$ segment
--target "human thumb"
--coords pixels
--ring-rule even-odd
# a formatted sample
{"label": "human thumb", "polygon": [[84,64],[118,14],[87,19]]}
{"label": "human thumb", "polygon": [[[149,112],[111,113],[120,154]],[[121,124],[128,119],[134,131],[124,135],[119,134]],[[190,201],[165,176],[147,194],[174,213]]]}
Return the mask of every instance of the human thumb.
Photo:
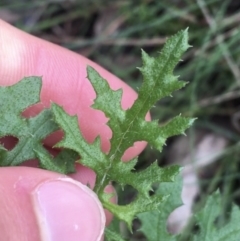
{"label": "human thumb", "polygon": [[35,168],[25,167],[4,167],[0,169],[0,240],[5,241],[85,241],[98,241],[102,238],[105,225],[105,215],[102,207],[96,195],[86,186],[66,176],[51,172]]}

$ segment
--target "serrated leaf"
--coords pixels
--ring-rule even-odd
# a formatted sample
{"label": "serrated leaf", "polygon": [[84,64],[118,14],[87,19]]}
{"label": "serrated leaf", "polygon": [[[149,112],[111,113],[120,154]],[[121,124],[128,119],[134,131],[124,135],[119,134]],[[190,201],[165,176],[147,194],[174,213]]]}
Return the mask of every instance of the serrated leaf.
{"label": "serrated leaf", "polygon": [[54,158],[47,152],[40,151],[36,149],[34,149],[36,156],[40,161],[39,166],[41,168],[65,174],[74,173],[75,171],[75,165],[74,165],[79,156],[78,157],[77,153],[71,150],[67,150],[65,149],[63,150]]}
{"label": "serrated leaf", "polygon": [[106,228],[105,231],[105,237],[107,241],[127,241],[121,237],[117,232],[115,232],[112,230],[108,228]]}
{"label": "serrated leaf", "polygon": [[221,195],[218,190],[208,198],[205,206],[202,210],[195,214],[196,221],[200,228],[200,232],[194,236],[193,241],[203,241],[201,240],[209,241],[234,241],[239,240],[240,234],[240,225],[239,227],[240,219],[240,212],[239,208],[233,203],[229,221],[227,224],[220,228],[216,227],[216,221],[221,213]]}
{"label": "serrated leaf", "polygon": [[3,160],[5,157],[7,153],[7,149],[5,149],[1,144],[0,146],[0,160]]}
{"label": "serrated leaf", "polygon": [[[21,115],[24,110],[33,105],[39,102],[39,99],[42,82],[41,77],[28,77],[23,79],[15,85],[6,87],[0,87],[0,137],[11,136],[18,138],[18,142],[14,148],[9,151],[0,146],[0,166],[13,166],[18,165],[27,160],[37,158],[36,151],[42,156],[49,155],[48,153],[42,144],[42,140],[47,136],[58,129],[59,129],[58,125],[53,120],[51,110],[46,109],[36,116],[31,118],[25,118]],[[69,162],[67,168],[65,165],[65,170],[62,169],[63,165],[59,166],[60,161],[54,163],[50,163],[45,167],[51,170],[57,170],[60,172],[68,172],[73,169],[74,162]]]}
{"label": "serrated leaf", "polygon": [[93,86],[97,94],[93,107],[97,109],[102,110],[109,119],[108,125],[113,131],[111,142],[111,149],[109,155],[112,159],[118,161],[122,156],[127,148],[133,145],[135,141],[143,140],[147,141],[152,146],[161,151],[163,145],[168,137],[174,135],[183,134],[186,128],[187,128],[191,125],[193,120],[188,118],[177,117],[160,128],[157,121],[148,122],[144,120],[147,113],[156,102],[166,96],[170,96],[172,92],[177,90],[186,85],[186,82],[178,81],[177,77],[173,75],[173,70],[180,59],[182,54],[186,51],[189,46],[187,41],[188,39],[188,35],[187,30],[180,32],[169,39],[167,41],[163,49],[157,58],[152,58],[142,51],[143,67],[139,68],[143,75],[143,84],[140,89],[138,97],[131,108],[125,111],[121,107],[121,102],[122,90],[115,91],[111,90],[108,83],[92,68],[88,66],[88,78]]}
{"label": "serrated leaf", "polygon": [[141,223],[141,228],[138,230],[143,232],[146,237],[148,241],[157,241],[161,240],[166,241],[177,241],[177,236],[169,234],[167,230],[167,220],[172,211],[178,207],[182,205],[181,194],[182,187],[182,183],[180,175],[171,183],[161,183],[158,188],[156,192],[157,195],[163,195],[168,193],[169,195],[167,202],[163,204],[159,205],[158,209],[154,211],[138,214],[138,218],[140,219]]}
{"label": "serrated leaf", "polygon": [[[165,201],[168,195],[150,197],[148,193],[151,189],[151,185],[156,182],[171,182],[179,172],[179,167],[175,166],[169,167],[164,169],[157,166],[157,163],[155,163],[145,170],[138,173],[131,172],[136,163],[136,159],[129,162],[124,162],[120,161],[112,166],[109,165],[108,155],[101,152],[99,139],[96,139],[94,143],[90,144],[85,141],[78,127],[77,117],[72,117],[65,113],[62,108],[55,104],[52,104],[52,109],[55,116],[56,120],[65,132],[65,136],[63,140],[57,144],[57,147],[63,147],[71,149],[77,152],[81,155],[81,162],[82,164],[91,168],[97,173],[97,178],[94,190],[98,193],[99,197],[105,208],[111,211],[114,215],[127,223],[130,229],[133,220],[137,213],[156,209],[159,204]],[[124,206],[116,205],[110,202],[108,195],[106,196],[101,188],[106,186],[102,183],[110,180],[115,181],[123,185],[131,185],[138,190],[139,194],[135,201],[128,205]],[[111,173],[106,176],[106,172],[111,167]]]}
{"label": "serrated leaf", "polygon": [[[143,212],[150,211],[158,208],[161,203],[165,203],[168,198],[168,193],[150,196],[149,193],[153,184],[157,182],[172,182],[179,173],[179,168],[175,166],[162,169],[155,163],[148,167],[147,169],[140,172],[134,172],[134,166],[136,165],[137,159],[132,160],[126,163],[121,161],[123,153],[137,141],[146,141],[154,147],[160,150],[168,137],[173,135],[182,134],[193,123],[193,119],[179,116],[160,126],[157,121],[146,121],[145,117],[150,108],[154,105],[156,101],[166,96],[170,96],[172,92],[184,86],[185,82],[178,81],[176,76],[173,75],[173,69],[180,59],[181,55],[188,48],[187,37],[187,29],[168,39],[159,57],[152,58],[142,51],[143,67],[139,69],[142,72],[144,80],[138,97],[131,108],[127,110],[123,110],[121,106],[122,90],[113,91],[107,82],[91,67],[87,68],[88,77],[96,92],[97,96],[94,102],[93,107],[104,112],[109,119],[108,124],[112,131],[111,147],[109,153],[102,153],[100,146],[100,140],[99,136],[92,144],[87,143],[84,139],[79,129],[77,117],[67,115],[60,106],[53,104],[52,108],[56,121],[63,130],[65,134],[63,140],[56,145],[58,147],[68,148],[78,152],[81,157],[81,163],[95,171],[97,175],[96,180],[96,184],[94,190],[98,195],[104,207],[114,214],[117,217],[127,223],[130,230],[132,221],[137,214]],[[135,188],[138,192],[136,199],[128,205],[122,206],[114,204],[109,201],[109,195],[104,193],[104,188],[108,185],[110,181],[117,181],[121,186],[130,185]]]}
{"label": "serrated leaf", "polygon": [[52,106],[52,110],[54,114],[56,121],[63,129],[65,134],[64,138],[54,146],[59,147],[63,147],[71,149],[79,153],[81,157],[81,164],[85,165],[98,172],[104,172],[108,166],[108,162],[107,155],[102,152],[100,146],[100,139],[98,138],[91,144],[85,141],[79,129],[77,117],[75,116],[69,116],[63,109],[63,108],[53,103]]}

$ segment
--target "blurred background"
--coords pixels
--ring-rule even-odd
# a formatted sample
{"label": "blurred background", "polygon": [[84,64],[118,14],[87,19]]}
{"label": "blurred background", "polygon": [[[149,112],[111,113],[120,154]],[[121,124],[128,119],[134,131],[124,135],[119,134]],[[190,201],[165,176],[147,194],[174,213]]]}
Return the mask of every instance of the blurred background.
{"label": "blurred background", "polygon": [[[199,208],[209,194],[219,188],[223,198],[222,208],[223,212],[222,218],[223,222],[232,202],[240,204],[240,99],[240,1],[232,0],[155,0],[130,1],[118,0],[112,1],[102,0],[38,0],[32,1],[0,0],[0,18],[25,31],[85,56],[98,63],[122,79],[136,90],[141,84],[142,80],[141,73],[135,68],[141,66],[141,48],[153,56],[157,55],[167,38],[178,31],[189,27],[189,42],[193,47],[189,49],[183,57],[183,61],[177,66],[175,73],[182,80],[190,82],[184,89],[174,93],[173,98],[166,98],[158,102],[151,115],[161,123],[179,114],[198,118],[193,127],[187,131],[187,137],[182,136],[170,138],[162,153],[147,148],[140,156],[140,161],[136,169],[142,169],[157,159],[161,166],[177,163],[188,167],[189,173],[183,173],[183,185],[186,190],[183,199],[190,210]],[[119,190],[119,200],[120,204],[128,203],[135,195],[130,186],[123,191]],[[169,230],[174,233],[179,232],[182,227],[169,221]],[[146,240],[140,232],[136,232],[129,240]],[[121,224],[118,228],[125,236],[129,235],[125,225]],[[187,230],[190,232],[193,225],[189,224]],[[141,224],[136,220],[135,229]],[[188,180],[192,180],[190,191]],[[183,220],[177,221],[181,223],[188,222]]]}

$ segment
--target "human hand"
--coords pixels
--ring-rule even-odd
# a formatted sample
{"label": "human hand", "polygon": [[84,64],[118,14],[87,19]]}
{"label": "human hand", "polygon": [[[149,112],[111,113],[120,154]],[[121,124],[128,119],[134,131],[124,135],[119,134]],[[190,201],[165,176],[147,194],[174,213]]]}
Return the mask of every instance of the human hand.
{"label": "human hand", "polygon": [[[110,223],[111,215],[104,211],[97,197],[85,184],[89,183],[93,188],[95,180],[94,172],[83,166],[77,165],[77,172],[69,177],[56,173],[29,167],[0,167],[0,240],[23,241],[29,240],[34,241],[42,240],[61,241],[73,241],[77,240],[86,241],[92,241],[101,240],[105,222]],[[110,86],[114,89],[123,88],[122,106],[125,108],[130,107],[136,97],[136,93],[129,87],[117,78],[96,64],[85,58],[68,50],[29,35],[0,20],[0,86],[13,85],[25,76],[43,76],[43,83],[41,95],[41,103],[27,110],[24,114],[27,118],[40,112],[44,108],[49,107],[51,101],[63,106],[68,113],[78,115],[80,127],[85,138],[91,142],[99,134],[102,139],[102,148],[105,152],[109,149],[111,134],[110,129],[105,125],[106,119],[102,113],[90,108],[95,96],[92,86],[86,78],[86,66],[91,65],[105,78],[109,81]],[[134,147],[129,149],[122,159],[128,160],[140,153],[144,147],[145,143],[137,143]],[[58,132],[46,139],[44,144],[50,148],[61,139],[62,133]],[[12,138],[4,138],[4,146],[11,146]],[[113,188],[109,186],[107,191],[112,192]]]}

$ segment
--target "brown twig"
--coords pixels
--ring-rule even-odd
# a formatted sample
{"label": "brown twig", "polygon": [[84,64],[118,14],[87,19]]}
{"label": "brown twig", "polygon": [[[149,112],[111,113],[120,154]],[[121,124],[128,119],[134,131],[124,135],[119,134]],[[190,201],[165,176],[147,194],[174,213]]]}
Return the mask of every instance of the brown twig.
{"label": "brown twig", "polygon": [[211,105],[217,104],[234,99],[239,98],[240,98],[240,92],[239,90],[237,91],[233,91],[216,96],[204,99],[198,102],[198,106],[201,107],[205,107]]}

